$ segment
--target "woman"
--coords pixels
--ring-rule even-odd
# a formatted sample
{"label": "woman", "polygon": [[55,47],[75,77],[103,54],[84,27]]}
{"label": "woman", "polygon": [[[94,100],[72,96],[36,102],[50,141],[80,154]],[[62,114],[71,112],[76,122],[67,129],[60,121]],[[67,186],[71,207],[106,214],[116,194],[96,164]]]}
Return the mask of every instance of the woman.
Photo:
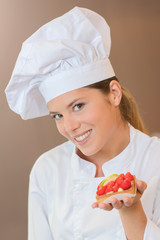
{"label": "woman", "polygon": [[[45,25],[24,42],[9,84],[5,90],[10,107],[24,119],[33,118],[49,114],[55,121],[59,132],[69,140],[65,143],[43,154],[36,162],[30,174],[29,201],[29,240],[77,239],[94,239],[98,240],[115,239],[147,240],[152,239],[158,240],[160,236],[160,190],[159,186],[160,180],[159,170],[160,166],[160,140],[148,136],[133,99],[126,89],[121,86],[116,77],[113,69],[109,60],[110,44],[110,33],[108,25],[101,16],[87,9],[76,7],[69,12]],[[129,172],[136,175],[137,195],[133,198],[125,197],[122,202],[113,197],[110,204],[98,204],[95,200],[96,188],[105,176],[115,173]]]}

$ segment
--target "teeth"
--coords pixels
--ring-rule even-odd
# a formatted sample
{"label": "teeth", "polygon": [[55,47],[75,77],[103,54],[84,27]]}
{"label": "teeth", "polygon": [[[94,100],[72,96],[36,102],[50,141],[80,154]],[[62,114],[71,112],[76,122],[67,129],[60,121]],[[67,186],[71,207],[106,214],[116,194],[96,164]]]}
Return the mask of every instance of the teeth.
{"label": "teeth", "polygon": [[78,140],[76,141],[81,141],[85,139],[90,133],[90,131],[89,131],[83,135],[74,139]]}

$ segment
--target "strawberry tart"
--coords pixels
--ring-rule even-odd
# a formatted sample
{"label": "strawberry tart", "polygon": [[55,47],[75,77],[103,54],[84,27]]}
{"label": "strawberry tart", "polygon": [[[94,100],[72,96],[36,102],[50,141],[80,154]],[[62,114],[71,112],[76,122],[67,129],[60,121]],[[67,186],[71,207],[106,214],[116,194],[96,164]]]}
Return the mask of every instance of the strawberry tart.
{"label": "strawberry tart", "polygon": [[98,185],[96,195],[96,199],[98,203],[104,202],[105,203],[110,203],[110,200],[113,196],[120,200],[122,200],[124,196],[133,197],[136,195],[135,176],[133,175],[129,172],[128,172],[125,174],[123,173],[119,175],[117,174],[113,174],[108,177],[105,179]]}

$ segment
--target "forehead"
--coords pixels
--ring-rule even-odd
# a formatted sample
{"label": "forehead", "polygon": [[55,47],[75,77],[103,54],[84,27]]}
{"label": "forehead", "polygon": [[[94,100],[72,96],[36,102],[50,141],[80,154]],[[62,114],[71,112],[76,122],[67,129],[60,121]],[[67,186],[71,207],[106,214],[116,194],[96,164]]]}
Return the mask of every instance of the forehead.
{"label": "forehead", "polygon": [[77,101],[81,99],[89,99],[93,98],[96,92],[100,92],[97,89],[84,87],[84,88],[77,89],[63,94],[53,99],[47,103],[47,105],[49,109],[54,108],[56,108],[60,106],[66,106],[70,105],[75,101]]}

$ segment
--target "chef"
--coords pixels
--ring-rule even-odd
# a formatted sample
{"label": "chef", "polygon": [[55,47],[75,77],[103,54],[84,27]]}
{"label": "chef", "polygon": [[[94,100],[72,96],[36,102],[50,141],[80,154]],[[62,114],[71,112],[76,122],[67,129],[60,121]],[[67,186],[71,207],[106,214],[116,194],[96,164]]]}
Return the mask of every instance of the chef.
{"label": "chef", "polygon": [[[147,131],[139,114],[135,101],[126,88],[121,86],[112,67],[109,57],[111,44],[110,29],[104,18],[89,9],[74,7],[72,10],[44,25],[24,42],[8,85],[5,91],[9,107],[24,119],[31,119],[47,115],[51,116],[55,122],[58,130],[68,141],[41,155],[35,163],[30,173],[29,192],[29,227],[28,240],[114,240],[118,239],[141,240],[160,240],[160,139],[148,136]],[[110,204],[96,202],[96,190],[98,185],[103,179],[111,174],[118,174],[130,172],[136,176],[137,193],[135,197],[124,197],[122,201],[113,197]]]}

